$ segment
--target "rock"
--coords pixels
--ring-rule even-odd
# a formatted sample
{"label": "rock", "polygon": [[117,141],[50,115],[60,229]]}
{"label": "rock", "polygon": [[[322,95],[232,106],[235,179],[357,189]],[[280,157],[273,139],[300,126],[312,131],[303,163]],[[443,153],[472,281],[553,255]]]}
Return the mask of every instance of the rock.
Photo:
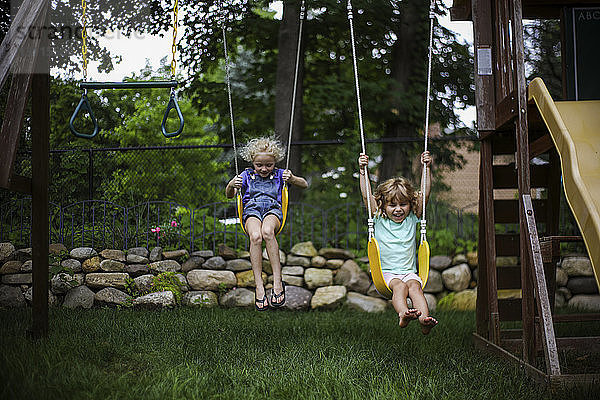
{"label": "rock", "polygon": [[97,256],[98,254],[93,248],[87,247],[79,247],[71,250],[70,255],[71,257],[80,261],[83,261],[89,258]]}
{"label": "rock", "polygon": [[87,273],[94,272],[100,270],[100,257],[96,256],[91,258],[90,258],[83,261],[82,266],[82,270]]}
{"label": "rock", "polygon": [[83,271],[82,270],[82,266],[81,262],[75,259],[66,259],[61,262],[61,267],[67,270],[75,273]]}
{"label": "rock", "polygon": [[472,268],[476,268],[478,265],[478,255],[477,251],[470,251],[472,252],[468,252],[466,256],[468,265]]}
{"label": "rock", "polygon": [[112,249],[105,249],[100,252],[100,256],[104,258],[104,259],[108,259],[117,261],[124,262],[126,261],[126,257],[124,252],[122,250]]}
{"label": "rock", "polygon": [[[27,306],[25,299],[22,292],[20,288],[11,286],[4,285],[0,285],[0,308],[21,308]],[[6,243],[2,243],[1,245],[6,245]]]}
{"label": "rock", "polygon": [[264,260],[263,258],[262,263],[262,271],[268,274],[273,274],[273,271],[271,263],[270,264],[269,260]]}
{"label": "rock", "polygon": [[382,312],[387,308],[387,303],[385,300],[373,297],[368,296],[355,292],[348,292],[346,299],[346,304],[349,308],[357,310],[371,313]]}
{"label": "rock", "polygon": [[219,301],[219,305],[230,308],[237,307],[241,307],[245,308],[254,307],[254,292],[244,288],[236,288],[232,290],[225,293],[220,297]]}
{"label": "rock", "polygon": [[354,254],[350,251],[342,249],[336,248],[323,248],[319,250],[319,255],[324,257],[327,259],[331,259],[335,258],[340,259],[351,259],[355,258]]}
{"label": "rock", "polygon": [[215,270],[221,270],[225,269],[226,265],[226,261],[220,256],[216,256],[208,259],[202,264],[202,268],[206,269]]}
{"label": "rock", "polygon": [[132,277],[137,277],[150,273],[150,270],[147,264],[131,264],[125,266],[123,272],[127,273]]}
{"label": "rock", "polygon": [[564,271],[569,277],[592,276],[594,275],[590,259],[586,257],[574,256],[568,256],[563,258],[561,266]]}
{"label": "rock", "polygon": [[63,272],[59,273],[53,277],[50,282],[50,287],[53,293],[57,294],[61,294],[66,293],[73,288],[78,286],[83,285],[84,279],[84,274],[78,274],[72,275]]}
{"label": "rock", "polygon": [[452,265],[452,260],[449,256],[437,255],[439,256],[434,256],[430,258],[430,268],[440,271],[442,271]]}
{"label": "rock", "polygon": [[281,273],[286,275],[297,276],[303,276],[304,274],[304,268],[300,266],[283,266],[282,269]]}
{"label": "rock", "polygon": [[181,268],[182,272],[188,272],[193,269],[198,269],[202,267],[202,265],[205,261],[204,257],[192,256],[183,263]]}
{"label": "rock", "polygon": [[83,308],[88,309],[92,307],[94,302],[94,292],[90,290],[87,286],[83,285],[82,286],[78,286],[70,290],[66,295],[63,303],[63,307],[70,308],[76,308],[80,307]]}
{"label": "rock", "polygon": [[154,292],[137,298],[133,300],[133,306],[140,309],[157,310],[155,309],[171,308],[175,306],[176,302],[174,294],[170,291],[162,291],[160,292]]}
{"label": "rock", "polygon": [[86,285],[92,288],[96,288],[113,287],[119,289],[125,289],[126,281],[130,276],[126,273],[120,273],[117,272],[113,273],[88,273],[85,277],[85,281]]}
{"label": "rock", "polygon": [[596,312],[600,312],[600,295],[575,295],[568,301],[567,306],[578,309]]}
{"label": "rock", "polygon": [[[388,300],[378,292],[374,284],[372,282],[368,290],[367,291],[367,295],[373,297],[384,299]],[[431,274],[431,271],[430,272]]]}
{"label": "rock", "polygon": [[100,264],[100,268],[102,271],[109,272],[120,272],[124,270],[125,264],[122,262],[111,259],[104,259]]}
{"label": "rock", "polygon": [[342,286],[328,286],[326,287],[321,287],[317,288],[311,300],[311,308],[316,309],[329,310],[334,309],[341,305],[346,297],[347,291],[346,287]]}
{"label": "rock", "polygon": [[286,281],[286,300],[283,308],[288,310],[301,311],[309,310],[311,301],[313,294],[309,290],[290,284],[288,286]]}
{"label": "rock", "polygon": [[496,266],[499,267],[503,267],[518,266],[520,262],[520,258],[517,256],[499,256],[501,257],[496,257]]}
{"label": "rock", "polygon": [[16,258],[20,260],[24,261],[28,260],[32,258],[32,248],[30,247],[26,248],[16,249]]}
{"label": "rock", "polygon": [[146,257],[136,254],[127,254],[127,256],[126,260],[128,264],[145,264],[149,263],[149,259]]}
{"label": "rock", "polygon": [[118,305],[121,305],[131,298],[130,296],[123,292],[115,288],[110,287],[99,290],[94,296],[94,302],[99,306],[103,306],[114,307]]}
{"label": "rock", "polygon": [[237,254],[235,250],[229,247],[224,244],[219,244],[218,247],[218,255],[222,257],[223,259],[228,260],[237,258]]}
{"label": "rock", "polygon": [[468,289],[460,292],[455,292],[451,293],[439,300],[437,305],[438,309],[443,310],[470,311],[474,311],[476,308],[476,299],[477,295],[476,290]]}
{"label": "rock", "polygon": [[179,263],[183,262],[189,258],[189,252],[184,249],[180,249],[182,250],[167,251],[163,251],[162,255],[164,259],[169,259],[178,261]]}
{"label": "rock", "polygon": [[343,285],[350,291],[366,294],[371,282],[369,277],[358,265],[354,260],[350,259],[346,260],[336,275],[334,281],[335,285]]}
{"label": "rock", "polygon": [[424,293],[424,296],[428,305],[428,307],[430,315],[436,311],[437,307],[437,299],[435,295],[428,293]]}
{"label": "rock", "polygon": [[567,287],[574,295],[579,294],[598,294],[598,287],[596,281],[594,277],[580,276],[576,276],[568,279]]}
{"label": "rock", "polygon": [[325,268],[334,269],[339,269],[344,264],[344,260],[342,259],[330,259],[326,261]]}
{"label": "rock", "polygon": [[189,288],[186,277],[185,276],[183,273],[179,273],[175,274],[175,276],[180,282],[181,283],[180,288],[183,294],[189,291]]}
{"label": "rock", "polygon": [[130,248],[127,253],[129,255],[135,255],[140,256],[146,258],[149,256],[149,251],[144,247],[133,247],[135,248]]}
{"label": "rock", "polygon": [[[287,260],[286,259],[286,253],[281,250],[279,250],[279,257],[281,265],[285,265]],[[262,256],[264,260],[269,260],[270,263],[271,261],[268,256],[266,249],[267,248],[265,248],[262,253]]]}
{"label": "rock", "polygon": [[150,274],[145,274],[134,278],[135,286],[139,294],[140,294],[144,295],[148,293],[152,290],[154,275]]}
{"label": "rock", "polygon": [[304,278],[301,276],[294,276],[290,275],[282,274],[282,281],[286,283],[286,285],[291,286],[296,286],[300,287],[304,286]]}
{"label": "rock", "polygon": [[191,256],[201,257],[206,259],[214,256],[214,254],[212,250],[201,250],[199,251],[195,251],[191,253]]}
{"label": "rock", "polygon": [[215,293],[208,291],[190,291],[184,295],[182,301],[182,305],[190,307],[213,307],[218,306],[218,299]]}
{"label": "rock", "polygon": [[238,258],[245,259],[249,259],[250,257],[250,253],[248,251],[242,250],[240,251],[238,251],[237,254]]}
{"label": "rock", "polygon": [[[245,271],[239,272],[235,274],[237,282],[237,286],[240,287],[256,287],[256,284],[254,278],[253,271],[251,270],[247,270],[249,271]],[[267,276],[268,275],[263,272],[261,275],[264,283],[267,279]]]}
{"label": "rock", "polygon": [[308,288],[312,289],[325,286],[329,286],[333,284],[333,276],[332,271],[327,269],[313,268],[306,268],[304,275],[304,280]]}
{"label": "rock", "polygon": [[475,282],[478,282],[479,278],[478,280],[478,274],[479,268],[475,268],[472,272],[472,277]]}
{"label": "rock", "polygon": [[456,254],[452,260],[452,265],[456,265],[469,262],[465,254]]}
{"label": "rock", "polygon": [[216,291],[221,289],[226,289],[234,287],[237,283],[236,275],[231,271],[224,271],[202,270],[194,269],[187,274],[187,280],[190,287],[195,290],[207,290]]}
{"label": "rock", "polygon": [[150,252],[149,257],[148,257],[150,262],[162,261],[162,255],[163,251],[162,247],[158,246],[155,246]]}
{"label": "rock", "polygon": [[23,264],[23,262],[16,260],[11,260],[6,262],[5,262],[0,269],[0,274],[12,274],[19,273]]}
{"label": "rock", "polygon": [[164,260],[160,261],[154,262],[148,265],[149,270],[153,273],[157,274],[163,272],[174,272],[181,271],[181,265],[177,261],[173,260]]}
{"label": "rock", "polygon": [[236,272],[245,271],[252,269],[252,266],[250,261],[243,259],[235,259],[227,261],[226,265],[226,269],[229,270]]}
{"label": "rock", "polygon": [[[58,299],[49,289],[48,292],[48,305],[51,306],[57,306],[58,304]],[[32,286],[27,289],[27,291],[23,294],[26,300],[30,303],[33,301],[33,288]]]}
{"label": "rock", "polygon": [[430,269],[427,281],[425,286],[422,290],[426,293],[437,293],[442,292],[444,288],[442,278],[442,274],[436,270]]}
{"label": "rock", "polygon": [[571,299],[573,295],[572,294],[570,290],[566,287],[560,287],[557,289],[557,293],[560,293],[565,299],[565,301],[567,301]]}
{"label": "rock", "polygon": [[311,258],[311,264],[309,264],[313,267],[319,268],[324,267],[327,261],[328,260],[321,256],[316,256]]}
{"label": "rock", "polygon": [[311,259],[306,257],[291,255],[290,254],[287,258],[286,265],[290,266],[294,266],[309,267],[311,263]]}
{"label": "rock", "polygon": [[16,250],[13,244],[9,242],[2,242],[4,243],[0,243],[0,264],[1,264],[12,259]]}
{"label": "rock", "polygon": [[20,270],[21,273],[25,273],[32,272],[33,265],[32,260],[28,260],[24,262],[21,267]]}
{"label": "rock", "polygon": [[68,253],[68,251],[65,245],[61,243],[53,243],[49,245],[49,253],[51,254],[58,255],[66,253]]}
{"label": "rock", "polygon": [[555,299],[554,304],[555,308],[561,308],[565,306],[567,302],[565,298],[560,292],[556,292],[555,295]]}
{"label": "rock", "polygon": [[442,272],[442,279],[445,287],[452,291],[458,292],[468,288],[471,277],[471,273],[470,269],[467,264],[463,263],[447,269]]}
{"label": "rock", "polygon": [[308,242],[304,242],[296,243],[291,249],[290,253],[296,256],[310,257],[310,258],[314,257],[318,255],[318,253],[311,241],[306,241]]}
{"label": "rock", "polygon": [[30,273],[26,273],[24,274],[11,274],[3,275],[2,278],[2,283],[6,284],[15,285],[27,285],[32,283],[32,274]]}
{"label": "rock", "polygon": [[556,270],[556,285],[557,287],[566,286],[569,278],[566,272],[561,267],[557,267]]}

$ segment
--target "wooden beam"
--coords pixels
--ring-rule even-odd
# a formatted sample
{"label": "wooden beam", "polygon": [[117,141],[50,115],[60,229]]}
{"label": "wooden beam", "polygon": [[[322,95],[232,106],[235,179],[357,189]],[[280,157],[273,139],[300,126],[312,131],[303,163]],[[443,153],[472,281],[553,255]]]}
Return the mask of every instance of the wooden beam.
{"label": "wooden beam", "polygon": [[505,98],[496,105],[495,124],[496,129],[501,129],[506,128],[511,121],[517,116],[517,112],[516,91],[513,90],[512,92],[508,94]]}
{"label": "wooden beam", "polygon": [[538,139],[531,143],[529,147],[529,160],[540,155],[547,152],[555,146],[549,134],[546,134]]}
{"label": "wooden beam", "polygon": [[476,91],[475,96],[477,119],[477,127],[479,131],[493,131],[496,129],[495,124],[495,78],[493,74],[493,38],[492,29],[493,25],[491,5],[491,1],[476,1],[471,4],[472,8],[474,37],[474,74]]}

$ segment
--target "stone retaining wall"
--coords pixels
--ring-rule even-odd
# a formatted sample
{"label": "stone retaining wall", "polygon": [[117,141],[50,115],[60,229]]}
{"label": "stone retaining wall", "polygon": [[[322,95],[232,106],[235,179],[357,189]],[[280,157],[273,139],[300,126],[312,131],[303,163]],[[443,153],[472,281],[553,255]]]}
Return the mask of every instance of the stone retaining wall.
{"label": "stone retaining wall", "polygon": [[[172,291],[157,292],[152,285],[153,278],[163,272],[173,272],[181,283],[183,295],[180,305],[192,307],[254,307],[254,281],[248,252],[238,252],[221,245],[216,254],[208,250],[190,253],[186,250],[166,251],[159,247],[149,249],[138,247],[126,250],[110,249],[99,250],[83,247],[69,250],[61,244],[50,245],[51,274],[49,295],[49,303],[54,306],[90,308],[94,306],[132,306],[138,308],[167,308],[179,305]],[[288,254],[280,251],[283,279],[286,283],[286,310],[333,309],[343,304],[351,308],[369,312],[383,311],[391,303],[378,295],[368,273],[368,260],[364,258],[357,259],[353,253],[347,250],[332,248],[316,249],[310,241],[295,245]],[[435,256],[431,258],[429,279],[424,291],[432,313],[438,304],[457,309],[474,309],[476,292],[477,266],[477,253],[453,257]],[[0,307],[23,307],[31,302],[32,265],[30,248],[17,249],[10,243],[0,243]],[[568,304],[577,307],[596,308],[600,303],[595,284],[589,260],[583,257],[566,257],[557,272],[558,289],[556,300],[558,305]],[[273,282],[271,265],[263,251],[263,274],[268,294]],[[136,292],[147,293],[136,297],[131,296],[133,282]],[[498,260],[499,265],[512,260]]]}

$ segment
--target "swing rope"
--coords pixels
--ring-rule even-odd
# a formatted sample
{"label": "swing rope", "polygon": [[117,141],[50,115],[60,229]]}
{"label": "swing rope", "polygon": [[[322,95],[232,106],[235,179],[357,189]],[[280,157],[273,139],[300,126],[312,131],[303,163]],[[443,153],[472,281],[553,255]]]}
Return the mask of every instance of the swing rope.
{"label": "swing rope", "polygon": [[226,34],[226,28],[224,22],[222,26],[223,40],[224,54],[225,58],[226,80],[228,96],[229,113],[230,119],[232,140],[234,153],[234,162],[235,166],[236,176],[239,175],[239,170],[237,158],[237,150],[234,119],[232,101],[230,80],[229,57],[227,49]]}
{"label": "swing rope", "polygon": [[[429,36],[428,59],[427,86],[426,97],[426,113],[425,120],[424,143],[424,152],[426,152],[428,147],[429,113],[430,115],[430,94],[431,86],[432,64],[433,31],[435,15],[435,0],[431,0],[429,13],[430,25]],[[421,234],[421,243],[426,242],[426,198],[425,194],[427,175],[427,164],[423,164],[422,189],[422,218],[420,222],[421,226],[420,232]]]}
{"label": "swing rope", "polygon": [[[362,153],[367,155],[366,151],[361,102],[358,69],[355,45],[355,39],[353,21],[353,16],[351,0],[348,0],[347,5],[347,10],[350,29],[351,42],[353,67],[358,112],[359,131],[361,139]],[[368,239],[370,242],[374,234],[374,228],[373,217],[371,207],[371,195],[370,180],[368,170],[368,164],[364,168],[364,169],[366,187],[368,216]]]}

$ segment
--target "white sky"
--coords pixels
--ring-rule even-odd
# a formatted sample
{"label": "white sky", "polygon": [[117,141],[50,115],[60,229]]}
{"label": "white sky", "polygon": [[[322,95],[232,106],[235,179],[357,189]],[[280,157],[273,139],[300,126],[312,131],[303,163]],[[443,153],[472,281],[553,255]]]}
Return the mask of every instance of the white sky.
{"label": "white sky", "polygon": [[[159,68],[161,58],[167,57],[170,64],[172,35],[171,31],[163,37],[144,35],[134,35],[129,39],[116,32],[100,39],[101,44],[108,46],[112,54],[123,58],[122,63],[114,65],[115,69],[107,74],[97,72],[98,63],[92,62],[88,65],[88,79],[100,81],[119,81],[135,72],[139,72],[148,62],[155,69]],[[439,23],[458,34],[461,39],[472,45],[472,22],[451,22],[448,14],[444,17],[439,18]],[[467,110],[459,113],[462,121],[468,126],[472,126],[475,119],[475,111],[474,106]],[[277,11],[276,18],[281,18],[282,1],[271,2],[272,10]],[[452,0],[443,0],[448,7],[452,4]],[[178,36],[186,33],[179,29]]]}

